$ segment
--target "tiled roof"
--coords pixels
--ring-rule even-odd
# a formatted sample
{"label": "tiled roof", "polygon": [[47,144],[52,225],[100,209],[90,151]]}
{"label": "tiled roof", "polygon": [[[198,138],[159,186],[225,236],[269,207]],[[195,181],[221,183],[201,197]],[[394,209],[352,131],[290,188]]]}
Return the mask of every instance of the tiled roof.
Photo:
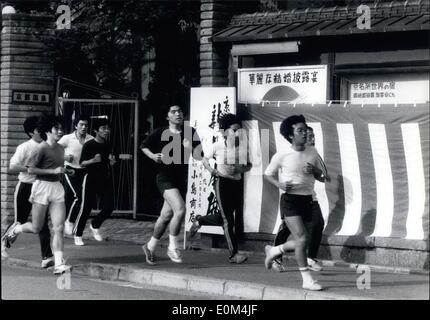
{"label": "tiled roof", "polygon": [[337,7],[297,10],[235,15],[227,28],[215,34],[212,38],[212,42],[231,41],[262,40],[312,36],[337,35],[384,32],[424,30],[429,30],[429,0],[417,0],[415,1],[398,1],[386,2],[368,5],[371,11],[371,29],[358,29],[357,24],[357,19],[362,14],[358,14],[356,6]]}

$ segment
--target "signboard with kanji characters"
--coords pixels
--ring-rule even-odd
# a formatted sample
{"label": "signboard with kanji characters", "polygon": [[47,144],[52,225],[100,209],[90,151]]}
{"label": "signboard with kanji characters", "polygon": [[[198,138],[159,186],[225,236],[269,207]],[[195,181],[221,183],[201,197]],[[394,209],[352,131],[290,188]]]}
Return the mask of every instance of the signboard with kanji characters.
{"label": "signboard with kanji characters", "polygon": [[274,67],[270,68],[250,68],[238,69],[238,103],[260,103],[263,101],[285,101],[295,103],[325,103],[327,99],[327,65],[310,65],[308,66]]}
{"label": "signboard with kanji characters", "polygon": [[12,103],[15,104],[23,104],[21,105],[27,104],[48,105],[51,103],[50,98],[50,93],[45,91],[31,91],[13,90],[12,97]]}
{"label": "signboard with kanji characters", "polygon": [[424,103],[429,101],[429,74],[406,74],[368,75],[352,76],[348,77],[348,87],[349,99],[352,104],[382,104],[405,103]]}
{"label": "signboard with kanji characters", "polygon": [[[215,88],[191,88],[190,125],[196,129],[200,138],[204,152],[213,143],[223,136],[219,135],[218,123],[219,116],[224,113],[236,113],[236,101],[235,88],[221,87]],[[207,215],[219,213],[213,185],[214,181],[209,173],[204,167],[201,161],[191,159],[189,164],[188,183],[186,202],[186,211],[185,230],[188,231],[196,215]],[[198,231],[204,233],[223,234],[223,228],[216,226],[204,226]]]}

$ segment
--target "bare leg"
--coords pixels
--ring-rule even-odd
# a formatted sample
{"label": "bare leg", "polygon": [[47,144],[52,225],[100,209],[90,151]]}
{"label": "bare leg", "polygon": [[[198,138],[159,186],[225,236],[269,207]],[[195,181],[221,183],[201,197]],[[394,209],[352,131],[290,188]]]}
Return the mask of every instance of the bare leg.
{"label": "bare leg", "polygon": [[49,208],[51,219],[53,225],[54,237],[53,235],[52,248],[54,253],[58,251],[63,251],[64,245],[64,225],[66,214],[65,202],[60,202],[58,203],[51,203]]}
{"label": "bare leg", "polygon": [[167,202],[165,199],[160,214],[155,224],[153,235],[153,237],[159,240],[161,238],[173,216],[173,212],[170,206]]}
{"label": "bare leg", "polygon": [[185,203],[178,189],[167,189],[163,195],[165,200],[168,204],[173,212],[173,216],[171,219],[169,229],[169,234],[173,236],[177,236],[179,234],[181,226],[185,216]]}
{"label": "bare leg", "polygon": [[48,205],[45,205],[37,203],[33,203],[32,210],[32,222],[28,222],[22,225],[22,232],[27,233],[34,233],[36,234],[40,232],[45,222],[47,209],[48,209]]}
{"label": "bare leg", "polygon": [[[307,237],[306,230],[301,217],[299,216],[292,216],[290,217],[285,217],[285,221],[294,238],[295,242],[295,254],[299,267],[302,268],[307,267],[306,253],[306,249]],[[290,240],[283,245],[283,249],[286,251],[291,249],[291,245]]]}

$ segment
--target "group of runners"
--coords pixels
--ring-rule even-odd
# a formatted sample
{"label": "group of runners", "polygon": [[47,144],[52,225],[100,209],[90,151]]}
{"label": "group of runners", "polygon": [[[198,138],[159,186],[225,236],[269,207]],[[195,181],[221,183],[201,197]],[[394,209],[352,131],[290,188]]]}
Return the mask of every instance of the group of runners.
{"label": "group of runners", "polygon": [[[2,256],[8,256],[7,250],[21,232],[39,234],[43,268],[54,267],[54,274],[64,273],[71,268],[63,258],[64,234],[73,235],[75,246],[85,246],[82,235],[91,212],[99,199],[99,212],[88,224],[95,240],[104,241],[100,227],[113,211],[113,188],[111,168],[116,162],[109,139],[111,129],[108,119],[100,118],[92,119],[93,136],[88,133],[90,122],[88,117],[82,115],[74,120],[74,132],[63,136],[63,119],[52,116],[30,117],[24,123],[24,129],[30,140],[18,146],[10,162],[10,171],[19,172],[15,195],[15,222],[8,227],[1,238]],[[156,184],[164,200],[160,214],[155,224],[151,239],[141,247],[147,263],[154,266],[157,262],[156,251],[159,241],[168,228],[169,238],[167,255],[174,263],[182,263],[182,256],[178,243],[178,237],[185,215],[186,208],[185,203],[188,173],[188,160],[190,156],[201,161],[214,179],[214,189],[220,214],[196,216],[189,231],[191,238],[203,225],[222,225],[230,254],[229,263],[242,264],[248,257],[238,251],[238,231],[234,224],[242,205],[241,196],[243,174],[252,168],[246,149],[241,146],[241,121],[236,115],[228,113],[220,115],[219,126],[223,138],[203,151],[200,139],[195,129],[184,125],[184,113],[180,106],[174,105],[168,109],[167,116],[168,125],[156,130],[141,143],[140,148],[147,157],[154,161],[157,170]],[[315,179],[324,182],[329,180],[325,165],[314,146],[314,134],[301,114],[287,117],[281,124],[280,133],[290,143],[290,147],[279,151],[274,155],[264,173],[265,179],[284,192],[280,199],[281,224],[272,246],[265,246],[265,267],[279,272],[286,271],[285,262],[281,259],[287,251],[294,251],[298,266],[303,279],[303,288],[309,290],[322,290],[321,286],[312,276],[310,270],[319,271],[323,268],[316,259],[321,239],[324,222],[314,191]],[[51,218],[53,235],[52,246],[49,232],[47,211]],[[27,221],[31,212],[32,222]]]}

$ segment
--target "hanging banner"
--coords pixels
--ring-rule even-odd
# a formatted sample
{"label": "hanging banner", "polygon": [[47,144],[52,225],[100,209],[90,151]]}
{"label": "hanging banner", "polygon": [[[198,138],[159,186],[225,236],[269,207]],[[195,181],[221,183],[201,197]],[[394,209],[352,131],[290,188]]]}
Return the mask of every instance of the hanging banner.
{"label": "hanging banner", "polygon": [[[218,122],[219,116],[224,113],[236,113],[236,99],[235,88],[224,87],[208,88],[191,88],[190,117],[190,125],[194,127],[198,133],[202,144],[204,153],[210,145],[223,136],[219,134]],[[203,215],[218,214],[218,206],[216,200],[213,184],[213,180],[208,170],[205,169],[201,161],[191,159],[189,164],[188,185],[186,201],[186,209],[185,230],[189,230],[196,215]],[[222,234],[224,233],[221,226],[204,226],[198,231],[203,233]]]}
{"label": "hanging banner", "polygon": [[386,106],[382,107],[353,105],[346,107],[342,105],[295,106],[291,105],[280,108],[273,104],[273,106],[250,105],[238,107],[238,113],[246,127],[251,128],[259,134],[249,135],[249,146],[257,150],[261,160],[252,168],[256,171],[246,173],[244,180],[244,232],[275,234],[280,223],[279,205],[280,193],[278,189],[264,179],[263,173],[274,154],[289,147],[289,143],[279,133],[280,123],[287,117],[296,114],[303,114],[308,123],[314,130],[316,141],[316,148],[326,164],[332,182],[323,184],[316,181],[315,189],[325,222],[324,235],[388,237],[419,240],[428,239],[429,233],[429,120],[429,104]]}
{"label": "hanging banner", "polygon": [[406,103],[425,103],[429,101],[429,73],[406,73],[404,74],[370,75],[348,76],[348,98],[352,104],[383,104]]}
{"label": "hanging banner", "polygon": [[326,103],[327,97],[327,65],[310,65],[308,66],[274,67],[268,68],[248,68],[238,69],[238,103],[260,103],[263,101],[286,101],[294,103]]}

